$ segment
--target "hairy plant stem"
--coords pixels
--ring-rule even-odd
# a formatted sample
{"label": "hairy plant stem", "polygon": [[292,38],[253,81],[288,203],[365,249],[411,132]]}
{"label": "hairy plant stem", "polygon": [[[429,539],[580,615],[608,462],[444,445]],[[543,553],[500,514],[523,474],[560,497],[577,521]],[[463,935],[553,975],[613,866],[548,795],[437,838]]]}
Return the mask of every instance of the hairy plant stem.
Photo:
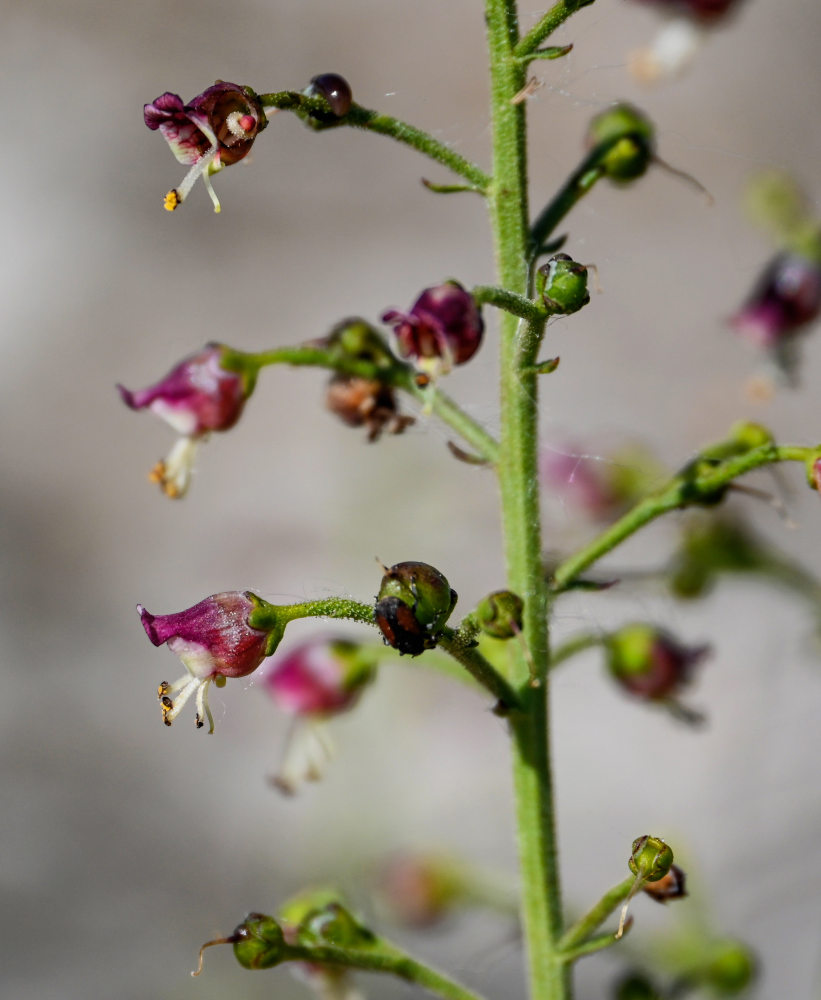
{"label": "hairy plant stem", "polygon": [[[530,1000],[566,1000],[570,995],[570,978],[557,946],[562,924],[549,743],[547,662],[548,652],[547,593],[541,562],[542,545],[537,470],[537,375],[532,371],[545,321],[535,317],[526,322],[503,312],[500,321],[501,438],[498,466],[508,587],[524,599],[523,634],[540,686],[529,685],[530,667],[523,653],[517,655],[514,682],[521,686],[523,709],[511,718],[517,831],[522,885],[522,919],[526,944]],[[515,0],[485,0],[491,75],[493,179],[487,193],[499,285],[513,294],[527,297],[529,240],[525,116],[524,102],[512,103],[525,84],[525,66],[513,56],[520,37]]]}

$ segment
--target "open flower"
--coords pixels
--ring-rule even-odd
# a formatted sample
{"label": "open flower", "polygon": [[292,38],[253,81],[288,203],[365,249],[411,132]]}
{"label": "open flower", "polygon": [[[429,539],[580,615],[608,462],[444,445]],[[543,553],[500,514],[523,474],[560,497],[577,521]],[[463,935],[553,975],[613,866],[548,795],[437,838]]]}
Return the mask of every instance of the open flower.
{"label": "open flower", "polygon": [[169,615],[153,615],[139,604],[137,609],[147,636],[156,647],[164,643],[182,660],[187,673],[173,683],[161,682],[158,692],[164,723],[170,726],[188,700],[196,693],[196,726],[200,729],[208,718],[210,734],[215,730],[207,695],[212,680],[218,688],[224,686],[227,678],[246,676],[256,670],[266,655],[268,633],[248,626],[247,618],[255,608],[254,596],[248,592],[227,592],[210,596],[187,610]]}
{"label": "open flower", "polygon": [[213,431],[223,431],[232,427],[239,418],[250,390],[248,383],[237,373],[228,371],[221,366],[223,346],[209,343],[202,351],[183,360],[156,384],[142,390],[130,391],[121,385],[117,386],[125,403],[134,410],[150,409],[182,436],[165,460],[157,463],[150,476],[151,480],[158,483],[165,494],[174,499],[181,498],[189,488],[198,441]]}
{"label": "open flower", "polygon": [[456,281],[448,281],[441,285],[424,289],[407,314],[392,309],[382,315],[383,322],[393,325],[402,356],[418,359],[419,367],[434,373],[447,373],[453,365],[465,363],[474,355],[480,346],[484,329],[481,314],[472,295]]}
{"label": "open flower", "polygon": [[821,265],[800,254],[783,251],[771,260],[759,277],[746,303],[728,320],[734,330],[754,345],[770,353],[783,373],[789,377],[793,376],[797,360],[795,352],[795,336],[821,315]]}
{"label": "open flower", "polygon": [[263,683],[278,706],[296,718],[279,773],[270,780],[281,791],[291,795],[303,781],[320,779],[326,763],[333,755],[333,745],[328,735],[325,723],[330,717],[350,709],[356,703],[365,687],[374,679],[378,655],[374,648],[364,647],[344,639],[313,639],[300,644],[272,662],[263,677]]}
{"label": "open flower", "polygon": [[250,150],[256,136],[267,124],[268,120],[258,96],[249,88],[222,81],[218,81],[186,105],[177,94],[166,92],[151,103],[144,106],[144,120],[149,129],[160,131],[179,162],[189,165],[190,169],[180,185],[166,193],[164,207],[171,212],[185,200],[198,177],[202,177],[217,213],[222,209],[210,182],[210,175],[244,158]]}

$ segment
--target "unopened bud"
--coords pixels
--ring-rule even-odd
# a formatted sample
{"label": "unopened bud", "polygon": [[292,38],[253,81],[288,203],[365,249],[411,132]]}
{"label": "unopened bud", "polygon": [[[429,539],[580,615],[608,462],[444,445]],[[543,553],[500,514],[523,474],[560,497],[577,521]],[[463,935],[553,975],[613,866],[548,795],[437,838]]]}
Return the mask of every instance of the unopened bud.
{"label": "unopened bud", "polygon": [[634,624],[623,627],[607,639],[608,668],[618,683],[633,695],[649,701],[663,701],[676,695],[681,688],[689,682],[694,667],[701,662],[710,649],[706,646],[685,647],[666,631],[645,624]]}
{"label": "unopened bud", "polygon": [[521,632],[522,627],[523,601],[518,595],[510,591],[505,590],[491,593],[480,601],[473,616],[480,629],[487,634],[498,639],[508,639]]}
{"label": "unopened bud", "polygon": [[328,104],[333,115],[338,118],[344,117],[350,110],[352,103],[352,90],[345,78],[335,73],[325,73],[313,77],[304,93],[308,97],[323,97]]}
{"label": "unopened bud", "polygon": [[628,861],[628,867],[632,873],[648,882],[656,882],[664,878],[670,870],[673,862],[673,851],[664,841],[657,837],[645,835],[633,841],[631,856]]}
{"label": "unopened bud", "polygon": [[714,947],[713,953],[703,973],[703,980],[718,995],[734,995],[746,989],[755,977],[756,971],[756,962],[753,953],[743,943],[733,940],[719,941]]}
{"label": "unopened bud", "polygon": [[432,566],[419,562],[402,562],[386,570],[381,582],[374,613],[375,620],[383,635],[385,642],[403,654],[418,655],[425,650],[433,647],[456,603],[457,595],[450,587],[445,577]]}
{"label": "unopened bud", "polygon": [[640,111],[628,103],[619,103],[592,118],[587,137],[587,147],[592,149],[603,143],[613,143],[599,162],[608,177],[615,182],[629,182],[643,176],[654,157],[655,130],[651,121]]}
{"label": "unopened bud", "polygon": [[660,1000],[660,995],[648,977],[641,973],[631,972],[619,980],[616,985],[613,994],[614,1000]]}
{"label": "unopened bud", "polygon": [[589,302],[590,298],[587,288],[587,280],[588,270],[587,266],[577,262],[564,252],[555,255],[539,268],[536,283],[537,293],[542,296],[545,306],[551,313],[565,315],[575,313]]}
{"label": "unopened bud", "polygon": [[250,913],[235,930],[230,940],[233,944],[235,956],[240,965],[247,969],[254,970],[272,968],[283,960],[285,943],[282,930],[279,925],[272,917],[259,913]]}

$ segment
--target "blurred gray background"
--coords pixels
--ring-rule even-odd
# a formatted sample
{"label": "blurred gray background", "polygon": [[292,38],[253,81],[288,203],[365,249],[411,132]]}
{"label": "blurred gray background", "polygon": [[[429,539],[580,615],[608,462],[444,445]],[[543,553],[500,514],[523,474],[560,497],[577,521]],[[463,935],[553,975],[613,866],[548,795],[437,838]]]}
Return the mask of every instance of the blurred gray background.
{"label": "blurred gray background", "polygon": [[[316,136],[282,113],[257,142],[251,160],[215,178],[224,211],[216,218],[200,185],[174,216],[162,211],[162,197],[184,174],[161,139],[142,125],[142,105],[169,89],[189,99],[219,77],[264,90],[301,87],[318,71],[343,72],[360,101],[413,121],[486,164],[488,137],[482,10],[479,1],[249,0],[110,5],[96,0],[4,0],[0,49],[5,98],[2,369],[2,752],[0,993],[10,999],[304,997],[287,972],[244,973],[225,949],[208,953],[203,977],[189,978],[201,941],[230,930],[248,909],[271,910],[304,883],[335,881],[369,912],[363,877],[376,857],[404,846],[443,846],[478,861],[515,872],[505,729],[481,698],[427,672],[418,661],[384,669],[377,685],[335,730],[340,752],[323,783],[286,802],[264,784],[280,757],[288,723],[250,678],[213,694],[217,734],[196,733],[187,713],[171,731],[161,725],[155,685],[178,669],[169,652],[149,646],[133,608],[139,600],[155,613],[177,611],[216,591],[251,587],[272,601],[346,593],[368,600],[379,584],[374,561],[429,560],[449,576],[464,611],[503,580],[491,474],[451,459],[445,430],[424,418],[404,436],[372,446],[323,411],[321,372],[268,370],[237,428],[206,445],[190,496],[172,504],[145,482],[145,473],[172,442],[170,429],[121,405],[113,385],[146,386],[208,339],[254,350],[320,336],[341,316],[408,307],[421,288],[453,275],[469,285],[493,280],[487,226],[478,199],[430,195],[418,179],[448,180],[446,173],[382,138],[345,131]],[[543,86],[530,101],[534,211],[576,164],[588,118],[618,96],[640,103],[658,123],[660,155],[708,187],[714,206],[659,169],[628,191],[600,187],[570,218],[568,252],[598,265],[603,291],[580,316],[550,326],[547,349],[562,356],[560,372],[543,381],[545,436],[605,453],[614,441],[641,438],[674,467],[741,416],[766,422],[782,440],[818,440],[821,339],[807,338],[802,388],[756,405],[744,391],[759,362],[723,325],[773,250],[738,210],[744,180],[766,166],[792,170],[821,209],[817,0],[748,0],[732,28],[716,32],[685,79],[645,92],[626,73],[627,53],[657,31],[654,12],[626,0],[598,0],[559,35],[577,46],[567,60],[534,65]],[[695,733],[620,696],[593,653],[561,671],[554,688],[560,838],[568,904],[581,907],[622,876],[631,839],[650,830],[673,841],[692,874],[693,900],[675,909],[637,900],[632,950],[689,919],[748,939],[765,962],[759,996],[818,997],[821,929],[818,769],[821,667],[806,610],[796,598],[745,581],[723,585],[709,601],[681,607],[651,587],[563,600],[557,635],[644,616],[717,647],[688,700],[709,712],[709,728]],[[504,924],[483,916],[453,921],[443,935],[395,935],[496,998],[523,997],[519,954]],[[821,507],[794,467],[784,472],[793,531],[766,504],[739,501],[762,532],[818,569]],[[479,358],[447,383],[476,417],[495,429],[493,325]],[[661,563],[676,537],[673,522],[655,527],[612,560],[618,567]],[[589,960],[578,974],[580,1000],[602,997],[619,955]],[[579,538],[574,516],[551,504],[551,547]],[[409,987],[373,979],[362,982],[372,997],[410,997]],[[323,627],[299,625],[288,641]],[[545,8],[522,5],[529,21]]]}

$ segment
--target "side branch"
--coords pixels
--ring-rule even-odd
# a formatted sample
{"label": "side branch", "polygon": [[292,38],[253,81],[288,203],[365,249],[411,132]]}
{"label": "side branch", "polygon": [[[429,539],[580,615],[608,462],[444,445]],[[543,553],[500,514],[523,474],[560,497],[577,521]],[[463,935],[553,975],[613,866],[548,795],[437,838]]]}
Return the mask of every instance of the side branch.
{"label": "side branch", "polygon": [[400,120],[353,103],[349,111],[340,118],[330,114],[327,103],[321,98],[307,96],[291,90],[258,95],[264,108],[292,111],[311,127],[318,130],[341,126],[350,126],[388,136],[414,149],[469,181],[472,188],[485,195],[492,179],[477,165],[468,160],[423,130]]}
{"label": "side branch", "polygon": [[514,50],[515,57],[520,58],[528,56],[535,51],[542,42],[547,38],[570,17],[579,10],[592,4],[596,0],[559,0],[520,41]]}
{"label": "side branch", "polygon": [[708,460],[692,462],[660,490],[641,501],[624,516],[578,552],[561,563],[554,572],[551,587],[555,593],[565,589],[585,570],[647,524],[670,511],[691,506],[712,506],[721,500],[735,479],[757,468],[784,461],[806,462],[818,453],[818,448],[795,446],[780,446],[769,443],[727,458],[713,465]]}

